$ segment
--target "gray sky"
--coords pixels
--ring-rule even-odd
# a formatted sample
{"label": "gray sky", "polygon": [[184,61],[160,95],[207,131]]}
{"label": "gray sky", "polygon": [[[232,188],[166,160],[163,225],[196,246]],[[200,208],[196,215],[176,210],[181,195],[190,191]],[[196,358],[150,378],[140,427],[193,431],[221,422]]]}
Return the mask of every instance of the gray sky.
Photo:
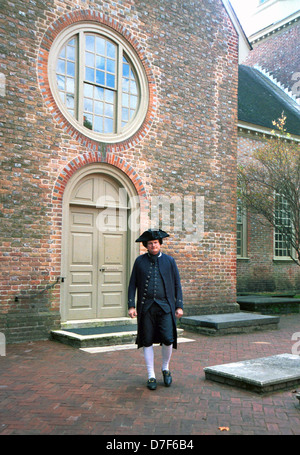
{"label": "gray sky", "polygon": [[251,14],[255,9],[258,4],[258,0],[230,0],[231,3],[245,32],[246,32],[247,35],[248,28],[247,27],[247,23],[249,22],[249,18]]}

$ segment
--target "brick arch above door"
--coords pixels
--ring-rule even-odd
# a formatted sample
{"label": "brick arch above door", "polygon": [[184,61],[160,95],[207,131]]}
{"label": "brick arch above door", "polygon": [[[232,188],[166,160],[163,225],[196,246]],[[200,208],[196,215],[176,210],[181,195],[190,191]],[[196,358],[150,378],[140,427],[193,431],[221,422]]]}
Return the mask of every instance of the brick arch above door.
{"label": "brick arch above door", "polygon": [[106,154],[105,160],[100,152],[93,152],[89,151],[76,157],[67,164],[59,174],[54,185],[52,196],[52,204],[54,205],[61,204],[64,192],[67,184],[72,176],[80,169],[87,165],[98,163],[109,164],[123,172],[131,181],[135,189],[137,194],[140,198],[140,203],[143,204],[143,201],[147,198],[146,191],[141,178],[133,168],[131,164],[127,163],[124,159],[119,157],[112,153]]}

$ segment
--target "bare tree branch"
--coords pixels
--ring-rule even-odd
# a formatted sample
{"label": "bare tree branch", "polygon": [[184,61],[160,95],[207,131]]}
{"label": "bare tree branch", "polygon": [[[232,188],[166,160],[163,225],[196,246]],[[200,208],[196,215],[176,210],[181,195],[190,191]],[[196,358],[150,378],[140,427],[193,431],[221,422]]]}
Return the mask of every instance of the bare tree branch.
{"label": "bare tree branch", "polygon": [[277,130],[273,132],[273,137],[267,141],[264,146],[254,151],[252,162],[244,166],[240,165],[238,169],[238,196],[245,208],[250,211],[263,216],[274,229],[281,235],[291,258],[300,266],[300,152],[299,145],[290,140],[290,136],[286,133],[285,126],[286,117],[282,114],[278,121],[272,121]]}

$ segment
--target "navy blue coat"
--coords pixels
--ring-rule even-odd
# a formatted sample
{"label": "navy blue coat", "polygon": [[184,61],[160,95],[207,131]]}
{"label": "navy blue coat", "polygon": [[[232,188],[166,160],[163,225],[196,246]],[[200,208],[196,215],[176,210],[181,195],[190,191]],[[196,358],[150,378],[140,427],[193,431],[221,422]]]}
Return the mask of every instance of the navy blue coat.
{"label": "navy blue coat", "polygon": [[[175,312],[176,308],[183,308],[183,300],[179,272],[174,258],[163,253],[158,258],[158,267],[163,280],[167,299],[171,309],[174,329],[174,340],[173,347],[177,349],[177,342],[176,321]],[[141,322],[143,298],[145,292],[147,279],[149,275],[151,264],[147,252],[136,259],[133,268],[128,289],[128,308],[135,307],[135,295],[137,289],[137,302],[138,324],[138,334],[136,342],[139,348],[142,346],[141,342],[142,338],[141,327]]]}

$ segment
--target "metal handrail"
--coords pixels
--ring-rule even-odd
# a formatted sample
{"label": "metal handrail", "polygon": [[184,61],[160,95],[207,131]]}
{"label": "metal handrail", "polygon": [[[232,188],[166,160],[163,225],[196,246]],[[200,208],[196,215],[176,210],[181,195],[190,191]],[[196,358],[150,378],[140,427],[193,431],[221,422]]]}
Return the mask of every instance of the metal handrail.
{"label": "metal handrail", "polygon": [[43,293],[52,288],[57,284],[58,284],[59,281],[64,282],[64,277],[58,276],[55,282],[51,284],[49,284],[43,289],[37,292],[28,294],[24,294],[16,295],[14,301],[17,302],[21,299],[33,298],[43,294]]}

